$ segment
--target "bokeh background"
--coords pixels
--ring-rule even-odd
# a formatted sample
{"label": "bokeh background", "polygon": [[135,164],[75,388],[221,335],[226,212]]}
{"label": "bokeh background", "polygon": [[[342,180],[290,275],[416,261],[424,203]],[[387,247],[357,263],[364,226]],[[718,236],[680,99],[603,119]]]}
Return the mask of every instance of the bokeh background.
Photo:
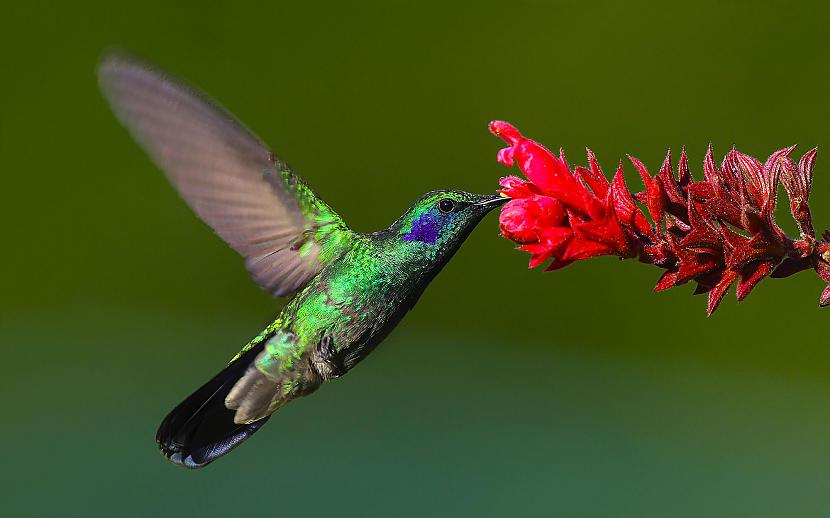
{"label": "bokeh background", "polygon": [[[336,514],[346,516],[826,516],[830,499],[830,352],[826,338],[830,312],[816,306],[823,285],[813,273],[764,282],[739,306],[730,295],[712,319],[689,286],[654,295],[655,269],[606,257],[551,273],[525,270],[528,257],[497,236],[497,217],[489,215],[388,341],[348,376],[285,408],[259,434],[232,455],[197,473],[176,469],[156,453],[155,427],[169,409],[209,377],[276,314],[284,300],[273,300],[250,281],[239,258],[196,218],[115,120],[97,91],[94,68],[103,51],[113,46],[130,50],[190,80],[232,110],[279,153],[358,231],[384,228],[424,191],[445,187],[490,192],[506,170],[494,160],[501,143],[486,131],[488,120],[501,117],[580,164],[589,144],[608,170],[628,151],[656,169],[669,146],[687,145],[696,174],[710,140],[720,156],[732,145],[762,157],[787,144],[830,148],[828,4],[588,2],[272,2],[268,5],[191,2],[12,3],[3,7],[0,35],[0,226],[2,233],[0,308],[0,388],[3,392],[0,514],[7,516],[194,516]],[[817,228],[830,226],[830,166],[820,152],[813,195]]]}

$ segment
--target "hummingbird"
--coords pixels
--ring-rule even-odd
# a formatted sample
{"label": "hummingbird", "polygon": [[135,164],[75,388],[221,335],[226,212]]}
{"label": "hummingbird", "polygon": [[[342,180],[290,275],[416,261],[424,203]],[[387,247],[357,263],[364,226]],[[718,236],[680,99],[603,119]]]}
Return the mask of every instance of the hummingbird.
{"label": "hummingbird", "polygon": [[258,431],[274,412],[292,400],[314,393],[324,382],[344,375],[363,359],[392,331],[487,213],[509,200],[505,196],[473,194],[458,190],[438,190],[427,193],[386,229],[370,233],[355,232],[286,164],[236,118],[204,94],[154,66],[121,52],[105,55],[98,67],[99,86],[117,117],[199,217],[244,259],[245,266],[259,286],[276,297],[290,297],[274,321],[242,348],[223,369],[174,408],[161,422],[155,439],[163,455],[178,466],[198,469],[227,454]]}

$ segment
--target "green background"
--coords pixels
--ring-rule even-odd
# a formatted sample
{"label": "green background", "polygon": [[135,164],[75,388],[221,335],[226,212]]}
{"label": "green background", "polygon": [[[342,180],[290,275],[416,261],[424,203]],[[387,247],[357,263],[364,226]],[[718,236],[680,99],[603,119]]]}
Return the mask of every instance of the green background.
{"label": "green background", "polygon": [[[720,156],[732,145],[761,157],[792,143],[825,149],[830,145],[826,4],[580,2],[385,2],[371,3],[274,2],[270,5],[156,2],[6,5],[0,18],[0,247],[0,389],[3,395],[0,467],[0,514],[7,516],[203,516],[335,514],[346,516],[826,516],[830,499],[830,355],[826,338],[830,314],[816,306],[823,285],[813,273],[764,282],[739,306],[731,294],[712,318],[705,318],[705,301],[686,286],[655,295],[656,268],[602,257],[553,273],[525,270],[528,257],[497,236],[497,217],[489,216],[383,346],[348,376],[281,410],[263,431],[233,454],[199,473],[177,469],[156,453],[155,427],[169,409],[219,369],[281,306],[251,283],[238,257],[197,220],[112,116],[95,86],[94,65],[107,47],[123,47],[183,76],[222,102],[275,149],[358,231],[385,228],[420,194],[439,187],[491,192],[506,170],[494,160],[501,143],[486,132],[487,121],[500,117],[582,165],[588,144],[608,171],[628,151],[656,169],[668,146],[687,145],[697,176],[708,141]],[[812,210],[819,230],[830,224],[830,177],[824,153],[819,153]],[[785,212],[781,224],[795,229]]]}

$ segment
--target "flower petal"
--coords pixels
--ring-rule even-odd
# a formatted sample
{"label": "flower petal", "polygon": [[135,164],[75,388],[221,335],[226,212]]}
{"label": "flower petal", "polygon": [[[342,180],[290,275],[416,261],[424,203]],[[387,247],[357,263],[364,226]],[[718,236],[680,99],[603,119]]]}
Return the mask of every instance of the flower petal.
{"label": "flower petal", "polygon": [[710,316],[717,308],[731,285],[738,277],[738,273],[731,270],[725,270],[720,280],[709,292],[707,310],[707,316]]}

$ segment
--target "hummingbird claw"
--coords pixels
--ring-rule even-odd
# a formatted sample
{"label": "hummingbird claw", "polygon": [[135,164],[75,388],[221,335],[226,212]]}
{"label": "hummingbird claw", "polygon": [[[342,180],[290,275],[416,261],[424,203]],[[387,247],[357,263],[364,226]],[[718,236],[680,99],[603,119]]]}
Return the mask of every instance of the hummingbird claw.
{"label": "hummingbird claw", "polygon": [[323,365],[320,365],[322,374],[327,378],[337,378],[346,372],[337,356],[337,351],[334,345],[334,338],[330,335],[326,333],[321,339],[317,346],[317,352],[319,360]]}

